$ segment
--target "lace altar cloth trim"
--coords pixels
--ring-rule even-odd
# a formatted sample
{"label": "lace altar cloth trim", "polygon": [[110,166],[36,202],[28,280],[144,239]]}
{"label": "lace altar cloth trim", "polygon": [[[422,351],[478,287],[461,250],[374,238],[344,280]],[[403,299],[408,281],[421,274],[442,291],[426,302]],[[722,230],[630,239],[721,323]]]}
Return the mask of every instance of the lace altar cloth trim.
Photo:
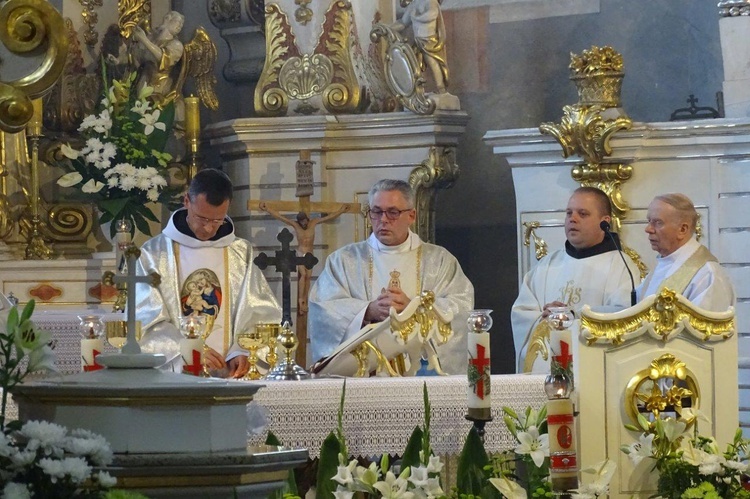
{"label": "lace altar cloth trim", "polygon": [[[424,424],[423,382],[426,382],[431,408],[431,445],[437,454],[459,455],[472,423],[465,419],[468,385],[466,376],[347,379],[343,421],[343,429],[350,455],[365,457],[385,453],[401,455],[414,428]],[[343,379],[321,379],[304,381],[268,381],[266,387],[257,392],[251,405],[258,404],[268,411],[269,428],[285,446],[307,448],[311,458],[318,457],[322,442],[337,426],[337,416],[343,384]],[[514,448],[518,444],[503,423],[502,406],[508,406],[519,412],[530,406],[539,410],[547,401],[543,389],[545,375],[494,375],[492,379],[492,421],[486,424],[486,449],[491,452]],[[263,444],[267,432],[250,436],[249,445]]]}

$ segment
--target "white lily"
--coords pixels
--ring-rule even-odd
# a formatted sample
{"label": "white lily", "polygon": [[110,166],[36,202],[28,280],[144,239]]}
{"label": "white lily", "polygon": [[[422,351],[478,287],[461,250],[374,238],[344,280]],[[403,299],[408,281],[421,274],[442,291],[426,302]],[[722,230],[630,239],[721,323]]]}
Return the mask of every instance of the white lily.
{"label": "white lily", "polygon": [[61,151],[64,156],[68,158],[73,160],[78,158],[80,154],[79,151],[76,150],[71,147],[67,144],[62,144],[61,147]]}
{"label": "white lily", "polygon": [[443,468],[444,464],[441,460],[439,456],[433,456],[435,455],[429,457],[429,461],[427,467],[427,471],[431,473],[440,473]]}
{"label": "white lily", "polygon": [[429,477],[428,471],[427,467],[417,466],[411,468],[411,472],[408,481],[412,483],[417,487],[423,487],[427,485],[427,481]]}
{"label": "white lily", "polygon": [[334,494],[335,499],[352,499],[354,492],[349,490],[344,487],[340,486],[338,486],[336,491],[333,491],[333,496]]}
{"label": "white lily", "polygon": [[647,434],[643,433],[640,437],[639,441],[632,444],[627,448],[626,452],[634,466],[637,466],[643,458],[652,456],[653,442],[655,435],[652,433]]}
{"label": "white lily", "polygon": [[490,478],[489,481],[506,499],[527,499],[527,495],[526,490],[514,481],[509,479],[506,476],[501,478]]}
{"label": "white lily", "polygon": [[593,476],[594,481],[590,483],[592,490],[601,490],[602,486],[606,489],[608,486],[616,470],[617,464],[607,458],[594,466],[585,468],[581,471],[585,474]]}
{"label": "white lily", "polygon": [[712,422],[708,417],[706,413],[698,409],[694,408],[683,408],[680,413],[681,417],[689,421],[692,420],[702,420],[709,424]]}
{"label": "white lily", "polygon": [[663,425],[664,437],[670,442],[674,442],[685,434],[686,427],[686,423],[684,421],[680,421],[673,418],[667,418],[663,420]]}
{"label": "white lily", "polygon": [[165,123],[158,121],[160,116],[161,110],[157,109],[150,113],[146,113],[138,122],[144,125],[144,134],[147,136],[151,134],[155,129],[157,129],[164,131],[167,129]]}
{"label": "white lily", "polygon": [[516,447],[515,452],[522,455],[531,455],[533,462],[537,467],[541,467],[546,456],[549,456],[549,436],[546,434],[540,435],[536,426],[532,425],[524,432],[519,432],[517,435],[520,445]]}
{"label": "white lily", "polygon": [[57,180],[57,184],[63,187],[71,187],[80,183],[83,179],[82,175],[77,172],[71,172],[62,176]]}
{"label": "white lily", "polygon": [[406,491],[408,483],[403,472],[398,478],[390,470],[386,474],[385,479],[374,484],[373,487],[379,491],[384,499],[413,499],[414,493]]}
{"label": "white lily", "polygon": [[342,485],[347,485],[353,483],[353,478],[351,470],[348,466],[337,466],[337,473],[332,479]]}
{"label": "white lily", "polygon": [[91,179],[83,185],[81,189],[83,193],[98,193],[103,188],[105,184],[99,182],[94,179]]}

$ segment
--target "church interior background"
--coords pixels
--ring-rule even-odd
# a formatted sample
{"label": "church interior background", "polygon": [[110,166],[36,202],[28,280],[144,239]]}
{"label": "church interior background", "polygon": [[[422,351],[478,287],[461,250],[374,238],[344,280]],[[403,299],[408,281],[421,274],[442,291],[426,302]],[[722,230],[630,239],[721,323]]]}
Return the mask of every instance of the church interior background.
{"label": "church interior background", "polygon": [[[240,236],[248,238],[260,251],[275,252],[281,223],[253,207],[259,200],[292,201],[296,184],[292,166],[302,150],[312,150],[315,201],[365,202],[364,185],[395,172],[402,176],[430,161],[439,166],[459,166],[445,188],[437,189],[434,218],[420,228],[456,256],[475,289],[475,308],[494,310],[491,342],[493,375],[516,372],[510,314],[521,276],[533,263],[536,242],[523,246],[524,222],[543,220],[536,233],[554,250],[564,241],[559,212],[577,183],[571,177],[571,168],[580,158],[563,158],[560,145],[539,133],[541,123],[559,123],[564,106],[574,104],[579,97],[570,78],[571,55],[595,47],[613,47],[625,61],[620,105],[632,121],[632,128],[614,138],[614,159],[634,164],[635,178],[621,184],[622,195],[629,205],[622,233],[650,267],[655,258],[642,231],[647,205],[655,193],[683,190],[695,198],[711,248],[730,271],[737,289],[737,336],[720,345],[703,348],[691,360],[699,375],[725,387],[703,395],[717,417],[722,401],[731,409],[738,396],[733,384],[738,364],[740,425],[750,429],[750,342],[750,278],[747,249],[750,178],[745,171],[750,152],[750,84],[750,51],[744,48],[750,30],[722,31],[716,2],[704,0],[566,0],[442,0],[450,81],[448,91],[460,100],[460,110],[440,110],[431,118],[407,113],[347,113],[321,117],[291,110],[274,125],[267,109],[258,109],[256,86],[264,70],[266,43],[258,16],[264,0],[138,0],[131,3],[151,6],[153,27],[171,9],[186,16],[180,37],[184,43],[202,26],[216,46],[217,109],[200,106],[201,160],[208,166],[222,166],[235,183],[235,199],[229,211]],[[96,0],[51,0],[51,4],[73,23],[87,72],[97,72],[98,42],[117,13],[115,2]],[[624,347],[611,368],[595,349],[581,353],[597,376],[581,380],[582,395],[591,407],[601,402],[602,383],[613,394],[622,387],[607,384],[637,364]],[[318,228],[314,251],[320,261],[342,244],[364,238],[364,218],[345,215]],[[619,422],[589,425],[588,443],[582,461],[604,452],[601,441],[619,454],[615,433],[624,434]],[[20,290],[28,281],[7,279],[15,266],[31,269],[36,265],[10,261],[8,249],[0,244],[1,291]],[[398,0],[350,0],[357,12],[396,19]],[[669,124],[674,112],[684,117],[691,104],[715,111],[721,119],[706,118]],[[300,12],[334,3],[303,0],[274,0]],[[702,358],[729,358],[740,357],[716,379],[717,365],[701,366]],[[523,398],[538,378],[520,377],[506,381]],[[651,338],[633,348],[644,358],[667,343]],[[619,414],[620,408],[609,406],[581,415],[580,424],[593,414]],[[89,281],[99,279],[103,267],[82,265]],[[45,262],[48,272],[66,272],[64,259]],[[273,270],[265,271],[269,281],[280,298],[281,280]],[[195,81],[187,80],[182,94],[200,93]],[[57,192],[48,171],[41,192]],[[443,157],[432,156],[431,145],[451,150]],[[732,425],[719,428],[724,438],[737,420],[722,414]],[[397,447],[406,438],[394,431],[389,436]],[[53,307],[56,287],[48,286],[39,296],[49,293]],[[258,396],[267,400],[283,396],[268,390]],[[622,484],[630,480],[630,468],[619,472]],[[70,242],[69,255],[81,258]],[[370,17],[357,28],[370,28]],[[152,233],[160,230],[159,223],[151,223]],[[298,44],[311,43],[299,35]]]}
{"label": "church interior background", "polygon": [[[717,96],[724,79],[717,7],[711,2],[696,0],[680,2],[654,1],[572,0],[561,5],[553,0],[443,0],[442,7],[447,33],[448,62],[451,75],[449,91],[459,97],[461,109],[468,117],[463,134],[457,134],[456,162],[461,171],[454,187],[440,190],[435,207],[435,241],[455,254],[475,288],[476,307],[494,309],[492,373],[513,373],[514,363],[509,312],[518,290],[518,271],[516,195],[509,163],[482,140],[489,130],[536,128],[543,122],[557,122],[564,105],[576,102],[576,91],[569,79],[570,54],[595,46],[611,46],[621,53],[626,64],[621,103],[633,122],[667,122],[675,109],[688,107],[688,96],[695,95],[699,106],[718,107]],[[201,107],[201,122],[204,126],[254,116],[253,95],[263,64],[264,40],[246,13],[263,4],[257,0],[209,1],[151,0],[155,24],[170,8],[186,15],[180,38],[186,39],[197,27],[204,27],[218,48],[216,66],[218,110]],[[108,6],[98,7],[97,3],[56,0],[50,2],[77,26],[84,62],[91,70],[96,49],[84,43],[82,13],[101,11],[93,29],[105,33]],[[237,188],[243,202],[234,203],[230,214],[238,221],[260,228],[269,235],[280,227],[268,215],[248,212],[244,207],[253,180]],[[218,146],[204,136],[201,148],[207,164],[221,164]],[[389,0],[370,0],[384,12],[392,12],[394,3]],[[194,82],[187,80],[184,95],[195,91]],[[626,199],[635,186],[626,184],[622,190]],[[226,40],[234,37],[234,55]],[[260,250],[271,248],[256,240]],[[245,30],[252,32],[243,38],[237,35]],[[322,246],[322,254],[336,249]],[[631,206],[638,211],[646,206]],[[236,10],[238,19],[230,19]]]}

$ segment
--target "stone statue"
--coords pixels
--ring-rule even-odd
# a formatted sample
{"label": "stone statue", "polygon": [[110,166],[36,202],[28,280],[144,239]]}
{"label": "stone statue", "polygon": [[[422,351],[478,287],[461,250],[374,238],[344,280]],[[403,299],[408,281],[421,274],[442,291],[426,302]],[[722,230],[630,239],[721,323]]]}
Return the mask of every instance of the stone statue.
{"label": "stone statue", "polygon": [[176,11],[170,11],[164,16],[162,24],[148,34],[139,26],[134,27],[132,36],[135,43],[132,50],[133,62],[141,71],[138,86],[148,85],[154,87],[154,95],[166,103],[175,98],[175,92],[181,91],[177,88],[180,68],[178,64],[184,55],[184,44],[177,38],[184,25],[184,16]]}
{"label": "stone statue", "polygon": [[[348,205],[344,204],[335,212],[322,216],[310,218],[307,213],[301,211],[297,214],[296,219],[286,218],[266,203],[262,201],[259,205],[261,210],[265,211],[278,220],[294,228],[298,244],[298,254],[303,255],[313,252],[314,246],[315,228],[317,224],[327,222],[336,218],[349,209]],[[298,309],[300,313],[306,314],[308,310],[308,298],[310,287],[312,274],[312,270],[307,268],[303,265],[299,265],[297,269],[298,273]]]}
{"label": "stone statue", "polygon": [[421,63],[429,68],[434,80],[437,93],[442,94],[447,92],[448,80],[448,69],[445,44],[446,34],[440,6],[442,0],[401,0],[401,5],[405,10],[400,20],[392,26],[394,30],[400,31],[411,25],[413,33],[414,43],[418,51],[418,55],[421,59]]}

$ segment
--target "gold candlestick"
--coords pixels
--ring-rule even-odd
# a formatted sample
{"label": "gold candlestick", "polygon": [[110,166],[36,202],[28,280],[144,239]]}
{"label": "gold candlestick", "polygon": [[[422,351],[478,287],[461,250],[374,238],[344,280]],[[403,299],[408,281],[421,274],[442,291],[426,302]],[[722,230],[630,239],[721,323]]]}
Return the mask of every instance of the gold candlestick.
{"label": "gold candlestick", "polygon": [[27,125],[27,132],[31,153],[30,161],[31,173],[31,189],[29,195],[29,200],[32,216],[28,242],[25,252],[25,259],[30,260],[47,260],[51,258],[52,251],[47,245],[41,233],[40,229],[41,221],[39,213],[39,198],[40,194],[39,179],[39,161],[38,157],[39,147],[39,140],[42,135],[42,116],[43,110],[41,97],[32,101],[33,109],[33,114]]}
{"label": "gold candlestick", "polygon": [[192,95],[184,99],[185,113],[185,129],[189,160],[188,169],[188,184],[198,171],[200,166],[199,155],[200,129],[200,102],[198,97]]}

